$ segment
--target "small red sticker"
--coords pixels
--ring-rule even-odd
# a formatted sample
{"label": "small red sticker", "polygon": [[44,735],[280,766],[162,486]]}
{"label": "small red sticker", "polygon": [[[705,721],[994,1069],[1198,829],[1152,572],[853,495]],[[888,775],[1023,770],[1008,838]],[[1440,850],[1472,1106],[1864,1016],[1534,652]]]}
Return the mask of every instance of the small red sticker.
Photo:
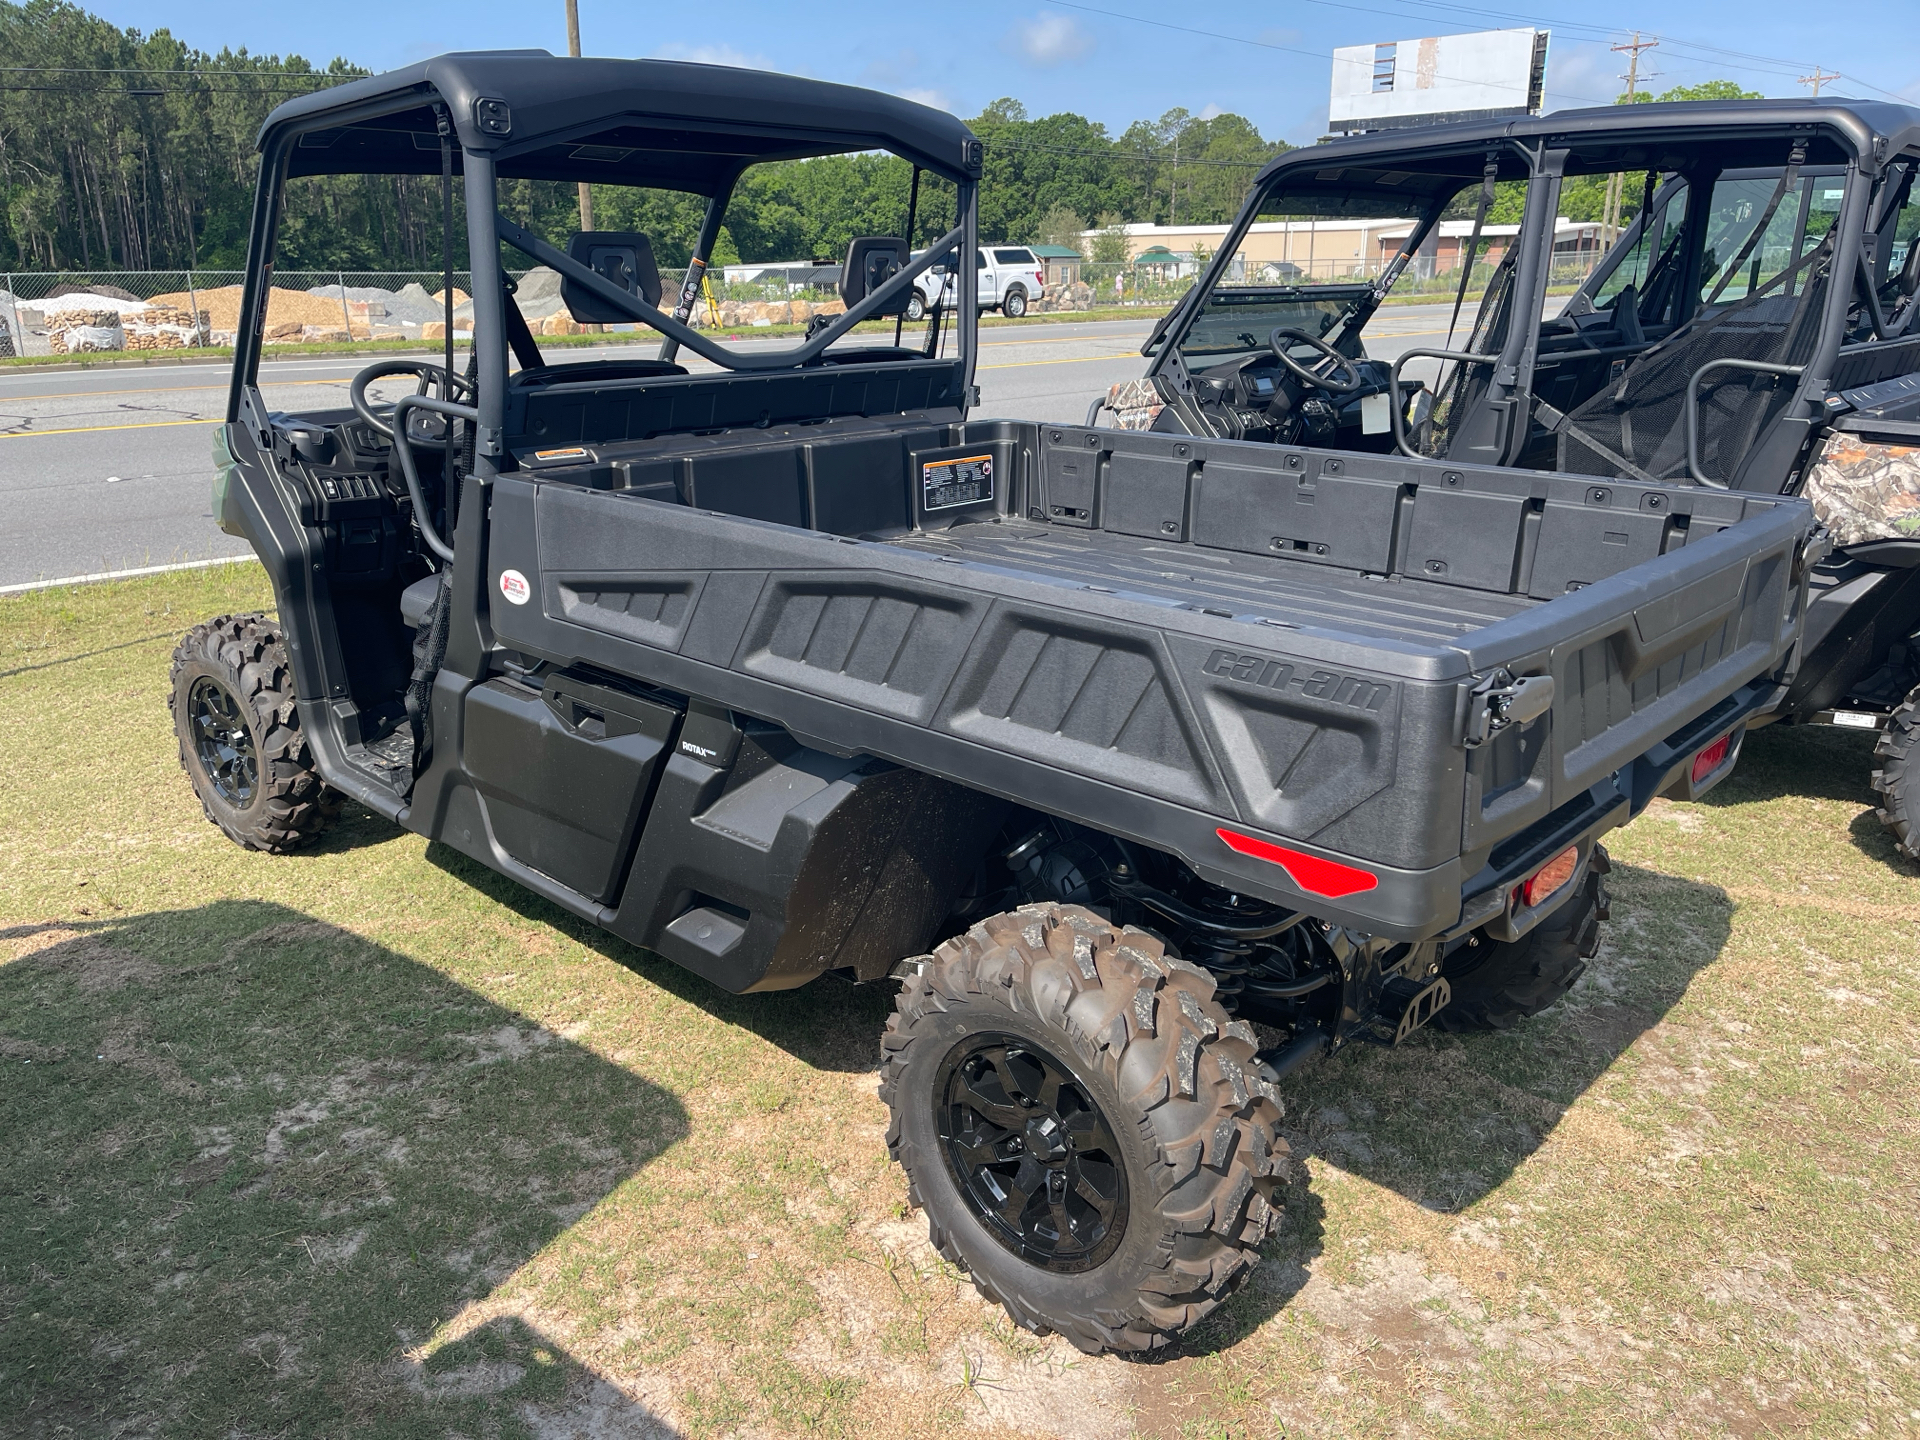
{"label": "small red sticker", "polygon": [[531,588],[526,577],[516,569],[505,569],[499,578],[499,588],[503,596],[508,602],[517,606],[527,604],[531,597]]}

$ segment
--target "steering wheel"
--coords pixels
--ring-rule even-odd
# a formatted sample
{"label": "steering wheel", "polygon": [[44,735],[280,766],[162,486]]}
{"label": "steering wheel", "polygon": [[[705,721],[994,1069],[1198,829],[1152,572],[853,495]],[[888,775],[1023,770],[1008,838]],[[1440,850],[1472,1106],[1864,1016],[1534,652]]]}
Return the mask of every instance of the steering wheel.
{"label": "steering wheel", "polygon": [[[1268,343],[1272,351],[1286,370],[1307,385],[1338,395],[1352,394],[1366,383],[1354,362],[1317,337],[1295,328],[1278,327],[1271,332]],[[1294,359],[1289,352],[1293,345],[1304,345],[1318,352],[1323,358],[1314,369]],[[1338,382],[1332,377],[1343,372],[1347,378]]]}
{"label": "steering wheel", "polygon": [[[441,398],[471,403],[472,388],[464,377],[451,373],[443,366],[422,361],[395,359],[377,362],[364,368],[354,376],[350,386],[351,405],[358,416],[378,433],[390,440],[393,436],[391,404],[376,406],[367,396],[367,385],[378,379],[401,374],[417,376],[416,394],[427,394],[432,388]],[[424,411],[415,411],[409,423],[408,439],[412,444],[445,448],[448,425],[444,419]]]}

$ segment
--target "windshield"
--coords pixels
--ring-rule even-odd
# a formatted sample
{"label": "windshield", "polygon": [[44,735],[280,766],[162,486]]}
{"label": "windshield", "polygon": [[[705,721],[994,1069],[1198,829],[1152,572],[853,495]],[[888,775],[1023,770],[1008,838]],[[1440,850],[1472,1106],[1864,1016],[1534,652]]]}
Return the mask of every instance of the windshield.
{"label": "windshield", "polygon": [[1234,242],[1235,249],[1181,340],[1181,354],[1203,365],[1217,363],[1222,356],[1264,348],[1274,328],[1286,327],[1324,338],[1348,316],[1363,316],[1374,304],[1374,287],[1382,273],[1418,227],[1420,211],[1429,203],[1420,197],[1373,190],[1304,193],[1284,190],[1277,184],[1262,197],[1252,221]]}

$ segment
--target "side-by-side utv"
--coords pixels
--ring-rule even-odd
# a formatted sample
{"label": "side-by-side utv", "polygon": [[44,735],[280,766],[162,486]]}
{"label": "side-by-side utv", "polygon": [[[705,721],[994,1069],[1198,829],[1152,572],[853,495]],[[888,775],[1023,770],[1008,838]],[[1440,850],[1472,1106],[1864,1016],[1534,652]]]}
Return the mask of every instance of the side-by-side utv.
{"label": "side-by-side utv", "polygon": [[[1878,731],[1880,816],[1905,854],[1920,858],[1920,248],[1920,109],[1825,100],[1701,102],[1558,114],[1536,120],[1394,132],[1284,155],[1267,168],[1209,273],[1149,343],[1147,377],[1109,398],[1118,424],[1160,432],[1351,448],[1586,480],[1596,496],[1622,480],[1670,494],[1806,495],[1830,535],[1832,552],[1812,565],[1805,636],[1779,703],[1752,723],[1831,723]],[[1414,232],[1403,254],[1413,264],[1438,260],[1435,200],[1414,178],[1470,149],[1485,161],[1473,225],[1455,253],[1457,316],[1477,259],[1492,264],[1459,349],[1415,348],[1392,367],[1365,358],[1366,325],[1394,277],[1251,290],[1229,278],[1247,226],[1258,220],[1406,216]],[[1635,219],[1565,304],[1547,319],[1537,288],[1558,264],[1577,263],[1544,198],[1569,178],[1615,172],[1640,205]],[[1488,202],[1501,182],[1528,184],[1528,221],[1514,242],[1482,240]],[[1302,359],[1335,381],[1299,391]],[[1432,388],[1407,371],[1437,368]],[[1267,335],[1275,319],[1293,329],[1287,338]],[[1601,543],[1638,543],[1619,530]]]}
{"label": "side-by-side utv", "polygon": [[[1399,454],[1373,427],[1391,378],[1327,341],[1323,314],[1352,327],[1380,297],[1368,287],[1321,303],[1251,288],[1190,314],[1168,363],[1240,353],[1236,372],[1181,381],[1189,433],[1143,433],[974,418],[975,297],[905,330],[915,279],[935,264],[973,272],[981,143],[952,117],[887,95],[728,68],[513,54],[452,55],[287,103],[268,119],[215,511],[270,572],[279,616],[229,615],[195,628],[177,652],[172,703],[183,763],[212,820],[243,846],[295,850],[346,797],[733,991],[780,991],[828,973],[901,987],[881,1048],[890,1140],[939,1248],[1022,1323],[1090,1349],[1149,1350],[1191,1326],[1246,1276],[1275,1220],[1281,1076],[1336,1047],[1398,1043],[1423,1026],[1502,1027],[1553,1003],[1578,977],[1606,913],[1604,836],[1661,795],[1701,795],[1730,771],[1746,728],[1790,682],[1817,545],[1808,504],[1779,494],[1538,471],[1509,463],[1516,374],[1503,360],[1448,455]],[[284,196],[345,175],[427,194],[469,257],[475,325],[464,356],[370,365],[348,409],[285,415],[262,399],[260,335]],[[686,323],[732,190],[751,165],[874,150],[913,167],[900,235],[849,237],[841,314],[794,344],[726,343]],[[1434,218],[1491,163],[1528,185],[1527,226],[1551,216],[1567,147],[1481,128],[1413,162],[1365,143],[1328,147],[1288,173],[1334,209],[1394,178],[1401,201]],[[662,298],[650,236],[630,231],[548,236],[515,221],[536,187],[584,182],[703,196],[706,216],[678,304]],[[578,320],[648,326],[661,343],[646,359],[544,356],[515,302],[509,269],[530,261],[558,271]],[[1205,427],[1198,406],[1280,414],[1278,394],[1306,427]],[[1510,314],[1538,313],[1547,273],[1525,262],[1512,279]],[[1807,112],[1808,135],[1833,148],[1825,112]]]}

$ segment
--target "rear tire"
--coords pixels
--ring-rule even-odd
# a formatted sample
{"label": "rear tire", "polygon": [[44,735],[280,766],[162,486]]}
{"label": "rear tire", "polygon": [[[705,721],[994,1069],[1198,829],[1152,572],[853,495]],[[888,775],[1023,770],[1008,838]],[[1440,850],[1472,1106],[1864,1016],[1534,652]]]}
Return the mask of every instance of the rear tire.
{"label": "rear tire", "polygon": [[284,638],[278,627],[261,614],[224,616],[193,628],[173,652],[170,701],[181,762],[209,820],[244,848],[285,854],[312,841],[338,813],[340,799],[320,778],[300,726]]}
{"label": "rear tire", "polygon": [[1517,942],[1499,942],[1477,934],[1446,960],[1442,973],[1452,987],[1452,1000],[1429,1022],[1439,1030],[1459,1033],[1505,1030],[1553,1005],[1574,985],[1599,947],[1599,923],[1609,917],[1609,899],[1604,878],[1611,866],[1603,849],[1597,846],[1578,894]]}
{"label": "rear tire", "polygon": [[1021,318],[1027,313],[1027,298],[1024,290],[1019,287],[1014,287],[1007,292],[1002,303],[1002,313],[1009,318]]}
{"label": "rear tire", "polygon": [[1872,786],[1881,798],[1876,813],[1895,841],[1896,851],[1909,858],[1920,859],[1920,687],[1916,688],[1893,712],[1873,751],[1879,763],[1872,776]]}
{"label": "rear tire", "polygon": [[910,295],[906,306],[905,317],[909,322],[917,322],[923,319],[926,313],[926,306],[924,297],[916,290]]}
{"label": "rear tire", "polygon": [[1278,1217],[1271,1200],[1286,1167],[1279,1097],[1248,1025],[1232,1021],[1214,999],[1214,979],[1138,929],[1116,927],[1084,908],[1041,903],[991,917],[944,944],[904,986],[885,1036],[880,1096],[890,1109],[889,1150],[908,1172],[910,1202],[925,1211],[933,1246],[1026,1329],[1058,1332],[1086,1353],[1144,1351],[1164,1346],[1219,1305],[1249,1274]]}

